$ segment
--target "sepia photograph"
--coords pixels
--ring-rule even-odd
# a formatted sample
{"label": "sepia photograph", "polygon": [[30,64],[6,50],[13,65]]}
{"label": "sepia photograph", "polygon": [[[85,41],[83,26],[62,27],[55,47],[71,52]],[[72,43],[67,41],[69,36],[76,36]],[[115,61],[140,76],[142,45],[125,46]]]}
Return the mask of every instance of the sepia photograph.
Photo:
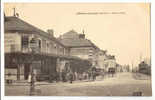
{"label": "sepia photograph", "polygon": [[4,67],[4,91],[4,95],[7,96],[106,96],[110,97],[115,96],[152,96],[151,51],[151,24],[150,20],[151,16],[151,3],[16,3],[10,2],[4,4]]}

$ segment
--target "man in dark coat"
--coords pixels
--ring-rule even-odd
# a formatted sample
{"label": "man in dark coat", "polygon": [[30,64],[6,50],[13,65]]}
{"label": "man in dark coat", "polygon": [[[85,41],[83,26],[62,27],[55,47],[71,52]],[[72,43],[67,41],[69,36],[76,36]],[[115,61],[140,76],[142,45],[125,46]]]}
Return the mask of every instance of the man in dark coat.
{"label": "man in dark coat", "polygon": [[73,73],[71,72],[70,71],[69,76],[70,83],[72,83],[73,79]]}
{"label": "man in dark coat", "polygon": [[96,80],[96,67],[94,67],[96,66],[92,67],[92,73],[93,81]]}

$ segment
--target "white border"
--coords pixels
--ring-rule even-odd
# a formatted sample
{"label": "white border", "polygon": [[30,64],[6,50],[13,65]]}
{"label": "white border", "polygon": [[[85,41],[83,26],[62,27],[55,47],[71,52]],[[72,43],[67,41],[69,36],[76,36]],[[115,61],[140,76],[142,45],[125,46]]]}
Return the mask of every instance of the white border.
{"label": "white border", "polygon": [[86,3],[90,2],[88,3],[93,2],[91,3],[95,2],[99,2],[97,3],[103,2],[116,3],[116,2],[121,3],[121,2],[124,3],[136,3],[137,1],[137,3],[141,2],[145,3],[143,2],[151,2],[154,0],[2,0],[3,4],[5,2],[56,2],[65,3],[69,3],[76,2],[74,3],[79,2],[86,2]]}
{"label": "white border", "polygon": [[3,68],[2,66],[4,66],[4,59],[3,60],[4,56],[4,47],[3,49],[4,45],[4,41],[3,43],[4,39],[3,36],[4,38],[4,33],[3,35],[4,31],[4,27],[3,20],[3,16],[2,15],[4,15],[3,12],[3,5],[1,2],[1,42],[0,43],[1,43],[1,100],[4,94],[3,90],[4,92],[4,79],[3,81],[4,77],[4,73],[3,70],[4,72],[4,67]]}
{"label": "white border", "polygon": [[16,97],[10,96],[8,97],[4,96],[4,47],[4,32],[3,15],[3,7],[4,7],[3,3],[6,2],[38,2],[58,2],[62,3],[73,2],[92,2],[90,3],[97,2],[102,2],[115,3],[119,2],[118,3],[122,2],[123,3],[128,3],[145,2],[151,2],[151,44],[154,44],[155,42],[155,40],[153,39],[155,36],[155,34],[152,34],[155,32],[153,27],[155,26],[154,23],[155,14],[154,13],[153,8],[155,8],[154,5],[153,0],[152,1],[150,0],[73,0],[75,1],[71,0],[2,0],[1,5],[1,43],[0,41],[1,45],[0,44],[1,48],[1,100],[52,100],[50,99],[55,100],[88,100],[86,99],[95,100],[125,100],[155,100],[154,93],[155,86],[153,84],[155,84],[155,78],[154,80],[155,74],[154,75],[155,69],[155,67],[154,69],[155,63],[155,58],[153,58],[153,56],[155,53],[152,51],[155,51],[155,46],[151,45],[152,49],[151,51],[152,55],[152,86],[152,97],[85,97],[87,96],[83,97],[62,97],[64,96],[58,97],[54,96],[48,97],[30,97],[18,96],[20,97],[14,96]]}

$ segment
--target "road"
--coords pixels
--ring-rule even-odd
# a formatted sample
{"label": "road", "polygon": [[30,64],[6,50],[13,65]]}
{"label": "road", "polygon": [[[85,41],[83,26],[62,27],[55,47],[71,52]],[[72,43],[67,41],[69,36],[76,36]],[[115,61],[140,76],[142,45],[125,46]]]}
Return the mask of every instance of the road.
{"label": "road", "polygon": [[[133,92],[141,91],[143,94],[143,96],[151,96],[152,94],[151,83],[151,79],[150,77],[146,75],[138,74],[138,75],[127,72],[123,72],[125,73],[120,73],[116,74],[116,76],[103,79],[98,78],[96,81],[77,81],[72,83],[74,84],[67,83],[69,82],[63,83],[62,82],[56,83],[46,83],[44,82],[40,83],[36,83],[41,85],[35,86],[37,95],[44,96],[132,96]],[[8,95],[29,95],[29,87],[27,86],[6,86],[5,89],[5,94]]]}

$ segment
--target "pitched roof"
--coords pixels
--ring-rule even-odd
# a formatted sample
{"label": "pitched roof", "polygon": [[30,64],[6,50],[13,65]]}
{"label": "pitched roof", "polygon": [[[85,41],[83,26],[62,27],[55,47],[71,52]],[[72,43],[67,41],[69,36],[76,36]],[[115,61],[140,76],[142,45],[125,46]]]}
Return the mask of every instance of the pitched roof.
{"label": "pitched roof", "polygon": [[41,30],[26,22],[22,20],[17,17],[11,16],[9,16],[5,18],[5,24],[4,22],[5,31],[17,31],[32,32],[40,32],[38,33],[43,32],[43,33],[45,32]]}
{"label": "pitched roof", "polygon": [[107,55],[107,58],[110,59],[114,59],[115,61],[115,56],[113,55]]}
{"label": "pitched roof", "polygon": [[73,30],[72,30],[68,32],[63,34],[60,38],[59,37],[60,42],[69,47],[83,47],[88,46],[91,47],[89,46],[96,48],[98,48],[96,45],[89,40],[85,38],[79,38],[79,35],[81,34],[79,34]]}
{"label": "pitched roof", "polygon": [[66,39],[73,39],[77,38],[75,39],[79,38],[79,36],[77,32],[72,29],[73,30],[71,30],[68,32],[64,33],[61,37],[61,38]]}
{"label": "pitched roof", "polygon": [[6,18],[5,16],[5,21],[4,26],[5,30],[4,28],[5,32],[12,31],[18,32],[21,33],[19,32],[30,34],[35,33],[33,34],[38,34],[42,36],[52,40],[63,46],[65,46],[63,44],[58,41],[55,37],[52,37],[49,33],[45,32],[42,30],[24,21],[17,17],[13,16],[7,16]]}

